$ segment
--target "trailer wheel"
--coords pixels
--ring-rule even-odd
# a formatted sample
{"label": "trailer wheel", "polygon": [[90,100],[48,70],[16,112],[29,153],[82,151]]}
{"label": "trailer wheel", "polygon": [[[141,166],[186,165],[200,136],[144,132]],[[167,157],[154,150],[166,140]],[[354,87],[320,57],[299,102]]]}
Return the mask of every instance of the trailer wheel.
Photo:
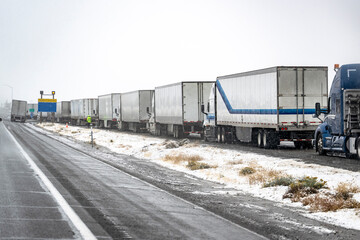
{"label": "trailer wheel", "polygon": [[316,141],[316,147],[319,154],[320,155],[325,155],[326,153],[326,152],[323,148],[323,141],[322,134],[318,134]]}
{"label": "trailer wheel", "polygon": [[221,133],[221,142],[224,143],[226,142],[226,133],[225,128],[222,128]]}
{"label": "trailer wheel", "polygon": [[263,139],[262,137],[263,142],[263,146],[266,150],[267,149],[271,148],[272,144],[271,145],[271,140],[272,140],[270,136],[270,132],[266,131],[264,131],[263,134]]}
{"label": "trailer wheel", "polygon": [[177,126],[173,126],[173,136],[174,138],[178,138],[178,130]]}
{"label": "trailer wheel", "polygon": [[257,146],[260,148],[264,147],[263,146],[263,139],[262,134],[263,134],[262,130],[259,130],[257,136]]}
{"label": "trailer wheel", "polygon": [[173,130],[173,134],[174,138],[181,138],[183,137],[183,133],[181,127],[182,126],[174,126]]}
{"label": "trailer wheel", "polygon": [[221,127],[218,127],[217,130],[217,142],[220,143],[221,143]]}

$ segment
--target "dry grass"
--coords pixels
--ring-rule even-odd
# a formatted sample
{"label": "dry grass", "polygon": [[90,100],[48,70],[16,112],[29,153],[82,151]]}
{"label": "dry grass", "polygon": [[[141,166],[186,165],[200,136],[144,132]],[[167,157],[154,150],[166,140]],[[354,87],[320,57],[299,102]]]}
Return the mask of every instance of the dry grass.
{"label": "dry grass", "polygon": [[353,199],[344,199],[335,195],[325,195],[317,194],[315,195],[311,195],[300,200],[306,206],[310,206],[310,210],[313,211],[322,211],[320,212],[336,211],[340,209],[349,209],[360,208],[360,203]]}
{"label": "dry grass", "polygon": [[301,202],[304,206],[309,206],[311,211],[322,211],[320,212],[336,211],[340,209],[360,209],[360,203],[352,198],[354,193],[360,192],[360,188],[359,187],[349,183],[339,183],[335,190],[336,190],[335,194],[325,190],[320,191],[320,189],[326,188],[326,182],[321,179],[319,180],[315,177],[305,177],[298,180],[291,184],[290,184],[288,192],[284,196],[284,198],[290,198],[294,202]]}
{"label": "dry grass", "polygon": [[237,160],[233,160],[227,163],[230,165],[238,165],[243,164],[243,160],[241,159]]}
{"label": "dry grass", "polygon": [[181,153],[177,154],[167,154],[163,159],[164,161],[168,161],[174,163],[174,164],[178,164],[182,162],[187,162],[191,161],[194,162],[201,161],[203,158],[199,155],[189,155]]}
{"label": "dry grass", "polygon": [[257,171],[253,168],[249,167],[245,167],[243,168],[239,171],[239,175],[244,175],[242,176],[249,175],[253,174]]}
{"label": "dry grass", "polygon": [[289,198],[293,201],[296,202],[300,201],[304,198],[312,194],[314,194],[318,193],[320,189],[325,188],[326,188],[326,181],[321,180],[323,179],[318,180],[317,177],[311,177],[307,176],[302,178],[295,181],[289,185],[289,187],[288,191],[284,194],[283,198]]}
{"label": "dry grass", "polygon": [[120,144],[119,143],[118,148],[124,148],[128,149],[132,147],[133,146],[128,145]]}
{"label": "dry grass", "polygon": [[357,186],[350,183],[340,182],[336,188],[335,187],[336,192],[336,196],[345,200],[346,200],[352,197],[354,193],[358,193],[360,192],[360,188]]}
{"label": "dry grass", "polygon": [[196,170],[212,168],[216,168],[216,166],[212,166],[206,163],[202,162],[199,162],[204,159],[199,155],[189,155],[181,153],[177,154],[167,154],[163,159],[164,161],[168,161],[174,163],[172,164],[177,164],[185,162],[187,162],[187,163],[186,167],[192,170]]}
{"label": "dry grass", "polygon": [[284,174],[280,171],[271,169],[258,168],[260,169],[257,169],[256,173],[253,174],[248,176],[248,180],[250,185],[259,184],[263,184],[267,182],[271,181],[277,177],[279,177],[283,175]]}
{"label": "dry grass", "polygon": [[198,141],[194,141],[196,142],[189,143],[184,146],[187,148],[199,147],[200,146],[200,142]]}
{"label": "dry grass", "polygon": [[191,170],[198,170],[205,169],[214,168],[208,164],[203,162],[193,161],[188,161],[187,167]]}
{"label": "dry grass", "polygon": [[293,177],[289,176],[278,176],[280,177],[276,177],[272,180],[268,182],[263,185],[264,187],[268,187],[283,186],[288,186],[292,184],[295,181]]}

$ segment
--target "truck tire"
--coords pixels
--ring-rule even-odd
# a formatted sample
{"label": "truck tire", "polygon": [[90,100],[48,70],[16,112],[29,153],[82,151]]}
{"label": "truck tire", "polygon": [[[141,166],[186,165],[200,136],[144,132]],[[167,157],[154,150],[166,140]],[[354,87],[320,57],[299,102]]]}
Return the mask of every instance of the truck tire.
{"label": "truck tire", "polygon": [[217,130],[217,142],[220,143],[221,143],[221,127],[218,127]]}
{"label": "truck tire", "polygon": [[319,133],[316,139],[316,148],[318,152],[319,155],[325,155],[326,153],[326,152],[323,148],[323,140],[321,132],[320,135]]}
{"label": "truck tire", "polygon": [[263,145],[263,146],[265,149],[269,149],[271,146],[271,141],[270,132],[266,131],[265,132],[264,130],[262,139]]}
{"label": "truck tire", "polygon": [[174,126],[173,133],[174,138],[179,138],[177,139],[182,138],[183,138],[184,133],[183,135],[183,133],[182,126]]}
{"label": "truck tire", "polygon": [[224,126],[221,130],[221,141],[222,143],[226,143],[226,132]]}
{"label": "truck tire", "polygon": [[174,138],[178,138],[178,130],[177,126],[173,126],[173,136]]}
{"label": "truck tire", "polygon": [[358,137],[356,141],[356,158],[359,159],[360,159],[360,137]]}
{"label": "truck tire", "polygon": [[263,139],[262,134],[263,136],[263,131],[261,130],[259,130],[257,136],[257,146],[260,148],[264,147],[263,146]]}

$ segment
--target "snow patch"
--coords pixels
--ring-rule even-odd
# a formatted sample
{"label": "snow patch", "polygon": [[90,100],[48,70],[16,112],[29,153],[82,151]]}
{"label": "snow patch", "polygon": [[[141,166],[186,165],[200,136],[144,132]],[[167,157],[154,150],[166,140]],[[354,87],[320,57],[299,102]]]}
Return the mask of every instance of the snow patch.
{"label": "snow patch", "polygon": [[[223,190],[227,188],[232,188],[244,193],[270,200],[286,205],[299,208],[299,212],[306,211],[305,215],[308,217],[348,228],[360,230],[360,217],[359,210],[352,209],[340,210],[336,212],[326,212],[308,213],[307,208],[298,203],[293,203],[288,199],[282,198],[288,187],[280,187],[263,188],[262,183],[250,184],[248,176],[244,176],[238,173],[243,167],[251,167],[261,171],[276,171],[283,175],[288,175],[298,179],[304,176],[317,177],[326,181],[330,191],[334,191],[340,182],[347,182],[360,187],[360,173],[331,167],[314,164],[307,164],[296,159],[290,159],[271,157],[242,150],[230,150],[210,145],[205,144],[201,141],[191,140],[171,141],[162,139],[151,135],[138,135],[131,133],[105,130],[99,129],[94,129],[94,139],[97,146],[105,147],[116,153],[128,155],[141,159],[146,159],[168,168],[185,173],[188,178],[199,178],[223,184],[225,187],[218,191],[214,191],[206,194],[237,194],[234,192]],[[60,124],[38,124],[38,126],[47,130],[58,133],[61,137],[54,137],[63,142],[70,141],[62,137],[72,138],[79,141],[90,144],[90,129],[81,127],[71,126],[66,127]],[[191,156],[201,156],[201,161],[213,167],[207,169],[197,170],[193,171],[186,167],[188,163],[185,161],[173,162],[165,160],[167,155],[178,155],[180,154]],[[314,229],[322,233],[330,233],[331,230],[324,228]],[[360,201],[360,194],[358,193],[353,196],[355,200]],[[39,131],[44,131],[29,124],[26,124],[30,127],[35,128]],[[309,228],[312,226],[300,226],[304,228]],[[293,225],[300,224],[294,221]]]}

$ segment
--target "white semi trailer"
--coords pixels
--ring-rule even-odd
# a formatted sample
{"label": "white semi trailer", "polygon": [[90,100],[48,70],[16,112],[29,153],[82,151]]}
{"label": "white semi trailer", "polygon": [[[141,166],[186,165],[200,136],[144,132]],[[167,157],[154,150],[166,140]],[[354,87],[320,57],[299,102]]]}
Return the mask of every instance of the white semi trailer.
{"label": "white semi trailer", "polygon": [[296,148],[311,147],[311,141],[315,130],[320,123],[319,119],[313,118],[315,102],[319,102],[322,106],[327,105],[328,87],[328,67],[304,67],[300,66],[288,67],[282,66],[218,77],[211,90],[209,99],[203,109],[207,119],[204,123],[205,133],[205,140],[215,140],[219,142],[231,142],[236,140],[246,142],[254,142],[259,147],[274,148],[282,141],[293,141]]}
{"label": "white semi trailer", "polygon": [[100,127],[111,128],[116,128],[121,129],[121,107],[120,103],[121,99],[121,94],[119,93],[112,93],[110,94],[102,95],[98,97],[99,101],[99,125]]}
{"label": "white semi trailer", "polygon": [[154,116],[152,119],[150,131],[156,135],[171,135],[178,138],[188,135],[191,133],[203,134],[203,124],[204,116],[200,109],[202,105],[208,98],[211,87],[214,82],[181,82],[173,84],[167,85],[155,88],[155,95]]}
{"label": "white semi trailer", "polygon": [[11,120],[12,122],[16,121],[25,122],[26,118],[27,107],[27,103],[26,101],[16,100],[12,100],[11,115]]}
{"label": "white semi trailer", "polygon": [[149,121],[151,114],[150,110],[152,105],[154,90],[137,90],[139,91],[134,91],[121,94],[121,130],[129,130],[135,132],[145,132],[149,130]]}
{"label": "white semi trailer", "polygon": [[92,123],[97,123],[98,119],[98,108],[99,110],[98,103],[98,99],[92,98],[86,98],[88,99],[83,99],[71,100],[71,123],[74,125],[86,125],[87,123],[87,117],[91,115],[92,121]]}
{"label": "white semi trailer", "polygon": [[62,102],[57,102],[57,106],[55,114],[55,118],[57,122],[63,123],[70,122],[71,118],[71,102],[69,101],[60,101]]}

